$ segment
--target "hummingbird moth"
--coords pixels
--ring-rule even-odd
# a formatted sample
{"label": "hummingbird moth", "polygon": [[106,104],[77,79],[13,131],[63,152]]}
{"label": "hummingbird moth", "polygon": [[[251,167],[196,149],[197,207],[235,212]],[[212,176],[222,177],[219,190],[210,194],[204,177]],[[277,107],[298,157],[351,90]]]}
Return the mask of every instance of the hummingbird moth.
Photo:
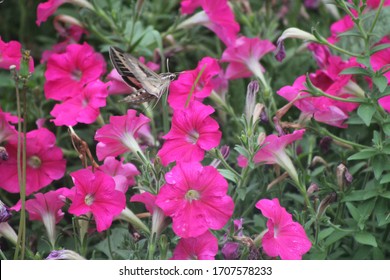
{"label": "hummingbird moth", "polygon": [[116,47],[110,47],[109,54],[111,62],[122,78],[129,86],[135,89],[135,91],[125,98],[122,101],[135,104],[139,104],[150,101],[155,99],[159,100],[163,94],[167,91],[171,81],[176,78],[176,75],[172,73],[157,74],[136,58]]}

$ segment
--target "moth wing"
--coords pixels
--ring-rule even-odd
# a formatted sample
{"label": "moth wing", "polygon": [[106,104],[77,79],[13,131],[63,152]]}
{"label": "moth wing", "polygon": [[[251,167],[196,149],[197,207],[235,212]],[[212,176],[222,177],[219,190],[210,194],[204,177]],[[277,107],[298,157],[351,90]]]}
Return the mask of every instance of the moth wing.
{"label": "moth wing", "polygon": [[110,47],[110,59],[112,63],[118,72],[122,77],[126,83],[140,92],[143,90],[147,93],[156,97],[159,97],[159,89],[161,82],[161,77],[137,59],[129,54],[124,53],[123,51],[116,47]]}

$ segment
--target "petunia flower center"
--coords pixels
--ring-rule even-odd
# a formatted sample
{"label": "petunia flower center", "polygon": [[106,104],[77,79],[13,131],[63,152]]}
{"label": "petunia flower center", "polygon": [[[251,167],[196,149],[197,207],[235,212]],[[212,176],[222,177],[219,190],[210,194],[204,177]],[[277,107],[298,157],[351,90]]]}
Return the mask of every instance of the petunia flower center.
{"label": "petunia flower center", "polygon": [[82,71],[78,69],[76,69],[72,71],[71,76],[72,80],[79,81],[81,80],[82,76]]}
{"label": "petunia flower center", "polygon": [[198,191],[194,190],[189,190],[185,195],[185,199],[191,203],[192,201],[197,200],[200,198],[200,195]]}
{"label": "petunia flower center", "polygon": [[85,197],[84,201],[87,206],[88,206],[92,205],[95,199],[93,194],[87,194]]}
{"label": "petunia flower center", "polygon": [[189,132],[187,136],[187,142],[194,144],[196,144],[196,143],[199,138],[199,133],[195,130],[193,130]]}
{"label": "petunia flower center", "polygon": [[274,226],[274,238],[277,238],[279,233],[279,227],[275,225]]}
{"label": "petunia flower center", "polygon": [[36,169],[40,167],[42,162],[41,163],[41,159],[37,156],[33,155],[35,156],[31,156],[28,160],[28,165],[35,169]]}

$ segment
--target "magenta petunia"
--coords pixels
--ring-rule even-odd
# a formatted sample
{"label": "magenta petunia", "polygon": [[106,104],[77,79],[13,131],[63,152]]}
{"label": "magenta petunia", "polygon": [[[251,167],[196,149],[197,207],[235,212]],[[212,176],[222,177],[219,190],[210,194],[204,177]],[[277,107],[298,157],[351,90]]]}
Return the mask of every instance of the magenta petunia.
{"label": "magenta petunia", "polygon": [[182,14],[192,14],[195,10],[197,8],[201,6],[202,2],[202,0],[182,0],[180,4],[181,4],[181,8],[180,10]]}
{"label": "magenta petunia", "polygon": [[[293,132],[292,134],[289,134],[278,137],[277,135],[268,135],[261,144],[262,146],[258,152],[254,155],[253,160],[254,163],[271,164],[277,164],[285,169],[293,180],[298,183],[298,175],[293,163],[290,158],[287,154],[285,148],[290,144],[298,140],[302,139],[306,129],[302,129]],[[247,160],[244,156],[240,155],[238,158],[238,164],[240,167],[244,167],[248,164]]]}
{"label": "magenta petunia", "polygon": [[69,126],[73,126],[78,123],[91,124],[96,120],[100,113],[99,108],[106,106],[106,99],[108,95],[108,89],[109,84],[106,84],[97,79],[96,81],[88,83],[78,94],[65,100],[61,104],[56,104],[50,114],[54,117],[53,121],[56,126],[60,126],[64,125]]}
{"label": "magenta petunia", "polygon": [[298,223],[293,221],[291,214],[288,213],[285,208],[281,207],[277,198],[272,199],[274,200],[262,199],[256,203],[256,208],[260,209],[263,215],[268,218],[267,225],[268,230],[264,235],[262,239],[262,244],[264,251],[268,256],[273,257],[280,256],[281,259],[288,260],[298,260],[302,259],[302,255],[306,254],[310,249],[312,245],[305,232],[304,228]]}
{"label": "magenta petunia", "polygon": [[26,210],[29,214],[29,219],[34,220],[41,221],[44,225],[46,229],[49,239],[52,245],[56,244],[55,243],[56,237],[55,225],[63,218],[64,214],[61,208],[64,206],[65,202],[62,198],[63,192],[65,188],[61,188],[54,191],[50,191],[46,193],[37,193],[34,195],[35,197],[26,201]]}
{"label": "magenta petunia", "polygon": [[6,112],[2,112],[1,106],[0,108],[0,143],[1,147],[5,143],[11,139],[15,139],[17,136],[17,131],[14,126],[9,123],[17,123],[18,121],[18,117],[12,115]]}
{"label": "magenta petunia", "polygon": [[[294,105],[301,110],[304,115],[311,116],[316,120],[330,125],[343,128],[348,126],[344,123],[348,118],[348,113],[354,110],[358,107],[358,103],[337,101],[326,97],[314,97],[308,93],[303,92],[307,89],[305,85],[306,80],[306,76],[301,76],[297,78],[292,86],[285,86],[276,93],[291,102],[298,97],[304,97],[295,101]],[[326,93],[337,97],[346,98],[361,96],[363,92],[353,81],[351,75],[338,75],[343,70],[352,67],[357,66],[356,60],[352,60],[347,62],[342,61],[340,57],[333,56],[328,59],[327,68],[315,71],[317,72],[309,75],[311,82],[317,87]]]}
{"label": "magenta petunia", "polygon": [[227,195],[228,183],[220,173],[212,166],[203,166],[197,162],[192,163],[178,163],[171,171],[166,174],[166,184],[162,186],[156,200],[156,205],[162,209],[166,215],[171,217],[173,221],[172,229],[179,236],[184,238],[201,236],[209,229],[216,230],[222,229],[233,214],[234,206],[233,200]]}
{"label": "magenta petunia", "polygon": [[275,47],[270,41],[266,40],[262,40],[258,38],[248,38],[244,36],[237,38],[234,44],[229,45],[222,55],[221,60],[223,62],[230,62],[226,70],[226,79],[235,79],[249,77],[253,75],[260,77],[265,70],[259,61],[262,57],[268,53],[273,51]]}
{"label": "magenta petunia", "polygon": [[[11,65],[15,65],[17,70],[19,70],[22,59],[22,45],[17,41],[11,41],[7,43],[3,41],[2,40],[0,35],[0,68],[1,68],[9,70],[9,69]],[[34,62],[32,58],[30,58],[29,65],[28,64],[29,69],[29,73],[34,71]]]}
{"label": "magenta petunia", "polygon": [[228,4],[228,0],[216,0],[212,1],[206,0],[202,0],[202,7],[209,19],[209,22],[205,23],[204,25],[211,30],[224,42],[226,46],[233,44],[240,29],[240,25],[236,22],[234,14],[232,10]]}
{"label": "magenta petunia", "polygon": [[113,219],[125,209],[126,205],[126,198],[124,193],[115,189],[115,182],[112,177],[100,171],[95,171],[95,173],[87,169],[83,169],[75,172],[71,173],[74,183],[74,194],[72,199],[72,203],[69,209],[69,213],[79,216],[92,213],[96,222],[97,230],[99,232],[106,230],[111,226]]}
{"label": "magenta petunia", "polygon": [[98,80],[103,73],[105,72],[106,66],[105,60],[101,54],[94,51],[92,47],[86,43],[82,44],[72,44],[67,46],[66,52],[59,54],[54,54],[49,58],[45,75],[46,81],[44,87],[45,96],[54,100],[63,101],[69,98],[74,97],[81,92],[86,84]]}
{"label": "magenta petunia", "polygon": [[41,3],[38,5],[37,10],[37,18],[36,23],[39,27],[43,21],[44,22],[53,14],[54,14],[58,7],[67,2],[70,2],[70,0],[48,0],[47,2]]}
{"label": "magenta petunia", "polygon": [[136,167],[136,166],[131,163],[123,163],[123,159],[120,161],[111,156],[105,158],[104,163],[98,167],[99,170],[111,176],[114,180],[116,185],[115,189],[122,191],[124,193],[126,193],[127,189],[135,184],[135,176],[139,175],[140,173]]}
{"label": "magenta petunia", "polygon": [[[202,101],[205,98],[209,96],[214,87],[213,79],[220,73],[221,69],[216,59],[209,57],[204,57],[198,64],[194,70],[185,71],[179,75],[178,79],[172,82],[170,86],[168,100],[169,105],[174,109],[181,109],[185,108],[186,104],[191,102],[194,100]],[[194,88],[194,86],[198,76],[200,76],[198,82]],[[190,97],[190,93],[193,89],[193,91]]]}
{"label": "magenta petunia", "polygon": [[140,202],[144,204],[145,206],[145,207],[150,214],[153,214],[156,206],[155,202],[157,196],[148,192],[141,192],[143,193],[133,195],[130,200],[132,202]]}
{"label": "magenta petunia", "polygon": [[[28,132],[26,135],[26,145],[27,163],[26,170],[27,174],[26,179],[26,194],[28,195],[33,193],[48,185],[54,180],[62,178],[65,172],[66,164],[61,149],[55,146],[56,139],[54,134],[45,128],[41,128],[36,130]],[[20,193],[17,170],[17,139],[14,139],[5,146],[10,158],[6,161],[0,161],[0,188],[12,193]]]}
{"label": "magenta petunia", "polygon": [[207,230],[205,233],[197,237],[183,238],[180,239],[173,253],[172,260],[214,260],[215,256],[218,252],[218,241],[216,237]]}
{"label": "magenta petunia", "polygon": [[167,165],[172,161],[182,162],[201,161],[204,157],[204,152],[209,150],[218,146],[220,142],[222,134],[216,121],[209,116],[215,111],[211,106],[205,105],[194,100],[187,109],[175,111],[172,118],[172,126],[170,131],[163,137],[165,141],[162,147],[157,154],[160,158],[163,165]]}
{"label": "magenta petunia", "polygon": [[141,152],[141,148],[137,142],[139,135],[139,130],[144,126],[148,126],[150,119],[141,114],[137,115],[137,111],[130,109],[125,116],[111,116],[109,124],[104,125],[104,126],[96,131],[95,140],[99,142],[97,145],[96,150],[98,159],[101,160],[109,156],[117,156],[131,151],[135,153],[137,152]]}

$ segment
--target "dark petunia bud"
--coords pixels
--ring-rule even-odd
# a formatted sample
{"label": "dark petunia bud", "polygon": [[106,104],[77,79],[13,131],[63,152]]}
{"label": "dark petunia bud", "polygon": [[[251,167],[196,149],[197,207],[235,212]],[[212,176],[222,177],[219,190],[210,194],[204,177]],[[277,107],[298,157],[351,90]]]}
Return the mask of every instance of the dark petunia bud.
{"label": "dark petunia bud", "polygon": [[305,0],[304,3],[305,7],[309,9],[316,9],[318,8],[320,4],[320,0]]}
{"label": "dark petunia bud", "polygon": [[239,259],[240,255],[240,244],[236,242],[227,242],[223,247],[221,251],[224,258],[224,259],[229,260],[235,260]]}
{"label": "dark petunia bud", "polygon": [[5,148],[1,146],[0,147],[0,160],[7,161],[9,157],[9,156]]}
{"label": "dark petunia bud", "polygon": [[317,211],[317,216],[320,217],[322,216],[328,206],[337,200],[337,194],[334,192],[333,192],[328,195],[321,201]]}
{"label": "dark petunia bud", "polygon": [[331,137],[327,136],[323,137],[320,141],[319,145],[322,152],[326,154],[330,149],[330,144],[332,143],[333,139]]}
{"label": "dark petunia bud", "polygon": [[284,44],[284,40],[278,40],[277,42],[277,46],[275,51],[274,52],[275,58],[280,62],[282,62],[286,56]]}

